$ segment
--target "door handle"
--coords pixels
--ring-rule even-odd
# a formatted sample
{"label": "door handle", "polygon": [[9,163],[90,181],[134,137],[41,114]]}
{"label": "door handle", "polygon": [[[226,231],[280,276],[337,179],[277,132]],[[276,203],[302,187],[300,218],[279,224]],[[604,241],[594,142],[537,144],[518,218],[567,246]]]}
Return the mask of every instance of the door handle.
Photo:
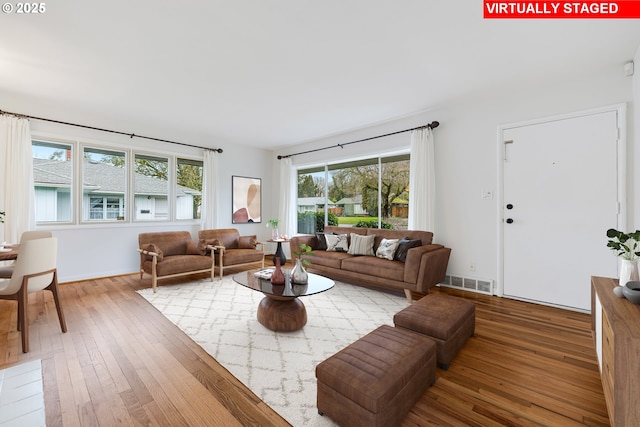
{"label": "door handle", "polygon": [[506,223],[511,224],[515,221],[511,218],[507,218],[506,221]]}

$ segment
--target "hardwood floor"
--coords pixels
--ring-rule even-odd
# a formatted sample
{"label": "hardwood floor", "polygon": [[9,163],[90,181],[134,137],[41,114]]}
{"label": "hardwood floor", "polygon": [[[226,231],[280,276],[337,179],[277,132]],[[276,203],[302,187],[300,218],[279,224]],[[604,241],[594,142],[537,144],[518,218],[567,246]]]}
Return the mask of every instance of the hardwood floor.
{"label": "hardwood floor", "polygon": [[[31,294],[29,307],[31,352],[21,353],[20,336],[16,329],[17,308],[14,301],[0,301],[0,369],[37,358],[42,359],[47,426],[156,426],[285,426],[290,425],[253,394],[196,344],[134,291],[150,286],[149,279],[140,281],[136,274],[60,285],[60,292],[68,327],[66,335],[61,333],[53,301],[48,293]],[[476,332],[446,371],[438,370],[436,384],[427,391],[403,422],[402,426],[548,426],[609,425],[590,327],[589,315],[505,299],[443,288],[434,290],[476,302]]]}

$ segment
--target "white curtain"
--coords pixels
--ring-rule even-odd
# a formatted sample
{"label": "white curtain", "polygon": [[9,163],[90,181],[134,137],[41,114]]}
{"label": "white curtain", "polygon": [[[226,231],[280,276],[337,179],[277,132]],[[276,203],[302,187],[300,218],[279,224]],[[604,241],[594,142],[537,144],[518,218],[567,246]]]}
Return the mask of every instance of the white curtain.
{"label": "white curtain", "polygon": [[280,160],[280,183],[279,194],[278,217],[281,221],[282,227],[279,228],[280,233],[289,236],[294,235],[297,231],[297,197],[296,186],[297,180],[292,165],[291,158],[285,158]]}
{"label": "white curtain", "polygon": [[218,176],[218,158],[217,153],[211,150],[204,150],[202,195],[203,194],[201,213],[201,225],[202,229],[213,229],[218,228],[218,205],[219,201],[217,196]]}
{"label": "white curtain", "polygon": [[409,207],[408,228],[414,230],[421,230],[430,231],[435,233],[435,225],[434,221],[435,211],[435,175],[434,142],[432,130],[428,127],[412,131],[411,136],[410,177],[410,200]]}
{"label": "white curtain", "polygon": [[35,229],[35,205],[32,144],[29,119],[3,115],[0,118],[0,176],[2,177],[0,187],[0,211],[6,212],[4,226],[0,228],[0,242],[17,243],[24,231]]}

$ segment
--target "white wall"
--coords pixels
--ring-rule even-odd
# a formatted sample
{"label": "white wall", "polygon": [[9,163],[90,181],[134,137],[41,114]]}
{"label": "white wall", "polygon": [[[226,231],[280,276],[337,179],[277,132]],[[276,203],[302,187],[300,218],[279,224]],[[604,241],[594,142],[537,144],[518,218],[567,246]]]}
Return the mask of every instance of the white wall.
{"label": "white wall", "polygon": [[[437,109],[347,134],[327,138],[280,151],[276,154],[287,154],[383,134],[429,123],[435,119],[442,125],[434,130],[436,151],[437,199],[436,223],[434,241],[453,248],[448,273],[452,274],[494,280],[498,279],[498,223],[502,210],[497,204],[498,180],[498,154],[497,129],[500,125],[623,103],[627,103],[631,112],[632,90],[632,79],[624,76],[622,63],[619,68],[604,70],[597,75],[581,76],[567,82],[551,82],[545,87],[520,87],[518,91],[496,89],[490,93],[476,94],[454,101]],[[405,148],[410,146],[410,132],[372,141],[294,157],[294,163],[300,165],[359,156],[380,151]],[[631,185],[629,195],[630,209],[640,213]],[[629,157],[633,155],[632,124],[628,130]],[[481,200],[481,193],[488,189],[495,195],[492,200]],[[473,273],[469,267],[473,261],[477,270]],[[631,210],[628,218],[635,218]],[[532,251],[545,249],[531,247]],[[636,214],[635,224],[640,224]],[[603,234],[605,230],[593,230]],[[640,96],[636,89],[636,100]]]}

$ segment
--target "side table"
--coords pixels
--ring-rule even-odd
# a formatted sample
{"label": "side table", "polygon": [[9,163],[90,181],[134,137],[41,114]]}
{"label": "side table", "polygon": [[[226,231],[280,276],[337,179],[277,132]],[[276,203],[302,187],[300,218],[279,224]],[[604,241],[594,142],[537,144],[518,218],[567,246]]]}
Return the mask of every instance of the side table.
{"label": "side table", "polygon": [[274,243],[278,244],[277,245],[276,251],[273,258],[273,263],[275,266],[276,262],[276,258],[280,258],[280,265],[283,267],[287,259],[284,252],[282,248],[282,243],[284,242],[288,242],[291,240],[287,239],[270,239],[266,242]]}

